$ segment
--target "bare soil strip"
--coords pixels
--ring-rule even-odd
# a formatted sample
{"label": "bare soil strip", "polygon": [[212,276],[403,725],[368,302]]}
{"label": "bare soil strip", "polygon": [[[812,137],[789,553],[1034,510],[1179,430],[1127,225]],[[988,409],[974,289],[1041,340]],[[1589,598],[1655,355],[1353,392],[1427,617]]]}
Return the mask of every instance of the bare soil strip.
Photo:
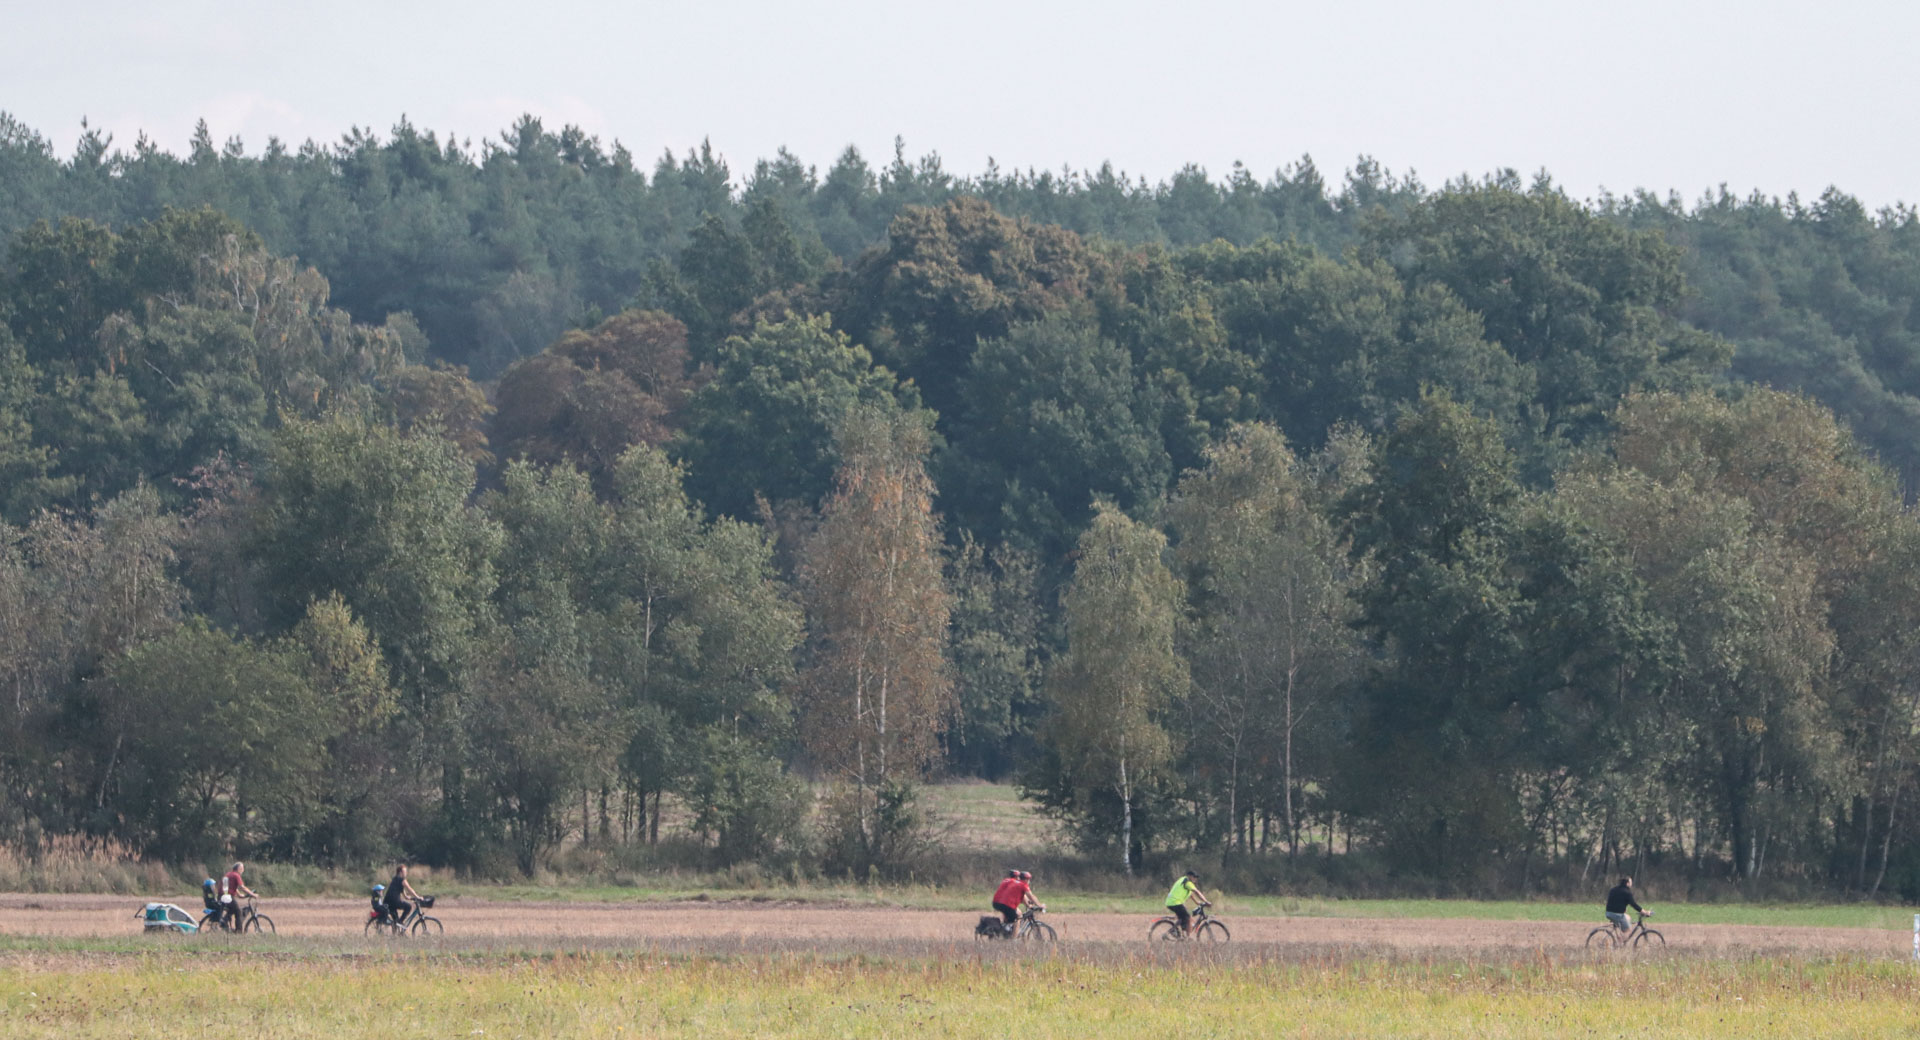
{"label": "bare soil strip", "polygon": [[[448,937],[517,939],[655,942],[661,940],[767,941],[784,947],[812,941],[833,945],[904,940],[970,942],[977,913],[742,902],[602,903],[532,903],[443,898],[433,913],[445,923]],[[1561,951],[1580,946],[1592,924],[1445,919],[1226,917],[1235,942],[1320,948],[1345,947],[1393,952],[1530,950]],[[1699,954],[1740,956],[1767,953],[1908,955],[1911,939],[1902,932],[1866,929],[1665,924],[1662,929],[1671,948]],[[0,895],[0,934],[70,938],[122,937],[139,933],[137,897],[93,895]],[[340,938],[360,935],[369,909],[365,901],[279,898],[260,902],[282,936]],[[1048,914],[1064,942],[1142,942],[1153,914]]]}

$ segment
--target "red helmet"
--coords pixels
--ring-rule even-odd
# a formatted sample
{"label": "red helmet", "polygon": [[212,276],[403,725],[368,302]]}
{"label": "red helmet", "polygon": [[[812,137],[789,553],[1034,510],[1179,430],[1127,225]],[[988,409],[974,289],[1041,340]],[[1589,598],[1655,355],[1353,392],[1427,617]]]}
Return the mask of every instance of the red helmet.
{"label": "red helmet", "polygon": [[1019,873],[1020,880],[1027,881],[1031,881],[1033,876],[1031,872],[1022,870]]}

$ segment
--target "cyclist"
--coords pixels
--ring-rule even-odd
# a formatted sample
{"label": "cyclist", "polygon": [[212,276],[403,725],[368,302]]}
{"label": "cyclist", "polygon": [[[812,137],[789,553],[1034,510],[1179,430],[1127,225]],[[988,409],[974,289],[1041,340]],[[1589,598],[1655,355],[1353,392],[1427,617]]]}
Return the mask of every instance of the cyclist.
{"label": "cyclist", "polygon": [[1619,883],[1607,893],[1605,904],[1605,917],[1619,932],[1629,932],[1632,927],[1625,912],[1629,906],[1647,916],[1652,916],[1652,912],[1644,909],[1638,904],[1632,889],[1633,879],[1629,876],[1624,876],[1619,879]]}
{"label": "cyclist", "polygon": [[1016,869],[1008,871],[1007,877],[1001,881],[991,898],[991,907],[1002,915],[1003,931],[1008,936],[1012,935],[1024,902],[1031,896],[1031,890],[1026,878],[1030,878],[1030,874],[1023,876],[1025,872]]}
{"label": "cyclist", "polygon": [[1020,880],[1028,886],[1028,891],[1026,899],[1027,904],[1037,910],[1044,911],[1046,906],[1038,900],[1036,893],[1032,891],[1033,879],[1033,873],[1023,870],[1020,873]]}
{"label": "cyclist", "polygon": [[1210,902],[1196,884],[1200,879],[1200,873],[1189,869],[1175,881],[1166,898],[1166,904],[1169,912],[1177,918],[1183,937],[1191,932],[1191,916],[1186,905],[1191,901],[1197,906],[1208,906]]}
{"label": "cyclist", "polygon": [[407,914],[411,911],[413,904],[408,902],[408,897],[417,901],[420,897],[407,880],[407,868],[405,863],[399,863],[385,890],[384,897],[385,904],[392,921],[396,926],[406,919]]}
{"label": "cyclist", "polygon": [[218,885],[214,879],[206,878],[202,884],[203,907],[209,912],[203,917],[203,923],[210,922],[215,924],[219,922],[221,905],[218,898]]}
{"label": "cyclist", "polygon": [[238,901],[241,896],[254,897],[258,895],[246,885],[243,879],[244,863],[235,861],[222,879],[220,901],[222,905],[225,922],[228,927],[238,927],[241,908]]}
{"label": "cyclist", "polygon": [[388,887],[383,884],[375,884],[371,889],[371,907],[376,919],[385,919],[388,913],[388,909],[385,903],[385,893]]}

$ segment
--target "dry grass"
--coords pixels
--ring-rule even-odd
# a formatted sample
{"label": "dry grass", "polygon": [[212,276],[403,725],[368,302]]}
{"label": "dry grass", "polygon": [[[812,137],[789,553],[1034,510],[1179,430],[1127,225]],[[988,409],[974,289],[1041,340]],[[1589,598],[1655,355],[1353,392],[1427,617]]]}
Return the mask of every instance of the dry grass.
{"label": "dry grass", "polygon": [[183,945],[148,953],[15,952],[0,954],[0,1036],[81,1038],[243,1035],[259,1039],[408,1035],[618,1037],[968,1037],[1018,1034],[1029,1037],[1297,1036],[1524,1037],[1631,1034],[1670,1037],[1902,1036],[1920,991],[1910,966],[1894,961],[1773,959],[1719,961],[1678,957],[1631,963],[1538,957],[1515,960],[1358,957],[1331,951],[1284,957],[1253,949],[1164,951],[1102,946],[1035,957],[995,948],[974,953],[911,943],[843,955],[768,947],[716,955],[662,946],[638,951],[504,952],[449,947],[431,954],[302,949],[282,943],[255,954],[212,954]]}
{"label": "dry grass", "polygon": [[13,846],[0,845],[0,892],[105,892],[121,894],[180,890],[181,882],[166,865],[141,861],[128,850],[113,844],[86,843],[70,838],[55,838],[46,842],[37,853],[30,854]]}
{"label": "dry grass", "polygon": [[955,850],[1007,854],[1060,852],[1066,841],[1061,825],[1041,815],[1032,804],[1021,800],[1013,787],[997,784],[958,781],[923,787],[921,797],[942,831],[943,843]]}

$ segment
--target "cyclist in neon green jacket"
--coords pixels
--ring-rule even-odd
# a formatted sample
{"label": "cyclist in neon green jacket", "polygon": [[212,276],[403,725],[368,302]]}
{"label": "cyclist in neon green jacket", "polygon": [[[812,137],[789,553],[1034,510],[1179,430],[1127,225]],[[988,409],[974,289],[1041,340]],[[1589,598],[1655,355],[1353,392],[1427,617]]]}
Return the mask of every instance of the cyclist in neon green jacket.
{"label": "cyclist in neon green jacket", "polygon": [[1167,909],[1178,919],[1183,934],[1189,934],[1191,930],[1191,916],[1187,908],[1189,901],[1198,906],[1211,905],[1197,884],[1201,877],[1197,871],[1188,870],[1175,881],[1166,898]]}

